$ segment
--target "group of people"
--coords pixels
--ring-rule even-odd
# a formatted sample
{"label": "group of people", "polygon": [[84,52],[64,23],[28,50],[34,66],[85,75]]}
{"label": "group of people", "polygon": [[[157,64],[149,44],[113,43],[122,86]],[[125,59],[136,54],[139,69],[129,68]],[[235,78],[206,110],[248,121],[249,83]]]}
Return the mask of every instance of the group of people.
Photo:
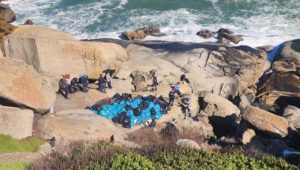
{"label": "group of people", "polygon": [[62,76],[64,77],[59,81],[59,88],[58,93],[62,95],[65,99],[69,99],[68,95],[74,93],[78,92],[76,91],[88,92],[89,88],[88,86],[89,82],[89,79],[87,75],[84,75],[80,77],[78,78],[80,79],[76,78],[77,77],[71,79],[70,85],[68,82],[66,78],[66,77]]}
{"label": "group of people", "polygon": [[[59,83],[59,89],[58,93],[59,93],[67,99],[69,99],[68,95],[77,92],[77,91],[88,92],[89,88],[88,86],[89,82],[89,79],[87,75],[82,75],[79,79],[75,78],[72,79],[70,84],[68,84],[66,79],[62,78]],[[184,113],[185,113],[185,119],[187,115],[188,116],[191,117],[191,101],[190,97],[186,96],[183,96],[179,88],[180,82],[177,83],[171,86],[171,89],[169,93],[169,103],[168,101],[169,108],[173,106],[175,99],[176,94],[181,98],[181,102],[180,104]],[[112,79],[110,73],[106,73],[104,77],[101,73],[99,77],[97,83],[101,92],[106,93],[106,88],[112,89]],[[159,83],[157,77],[154,72],[152,76],[152,85],[151,83],[152,90],[156,91]],[[184,81],[188,83],[190,83],[189,82],[185,75],[180,76],[180,81]]]}
{"label": "group of people", "polygon": [[[185,119],[187,116],[191,117],[191,101],[190,97],[186,96],[184,97],[180,91],[179,87],[180,83],[180,82],[177,83],[171,86],[171,89],[169,93],[169,107],[172,107],[175,100],[175,96],[176,94],[181,98],[181,102],[180,104],[184,113],[185,113]],[[152,90],[157,90],[158,82],[157,76],[154,74],[153,73],[152,80]],[[183,82],[190,83],[190,82],[185,75],[184,73],[182,76],[181,74],[180,81]]]}
{"label": "group of people", "polygon": [[191,100],[189,96],[184,96],[180,91],[179,87],[180,83],[179,82],[171,86],[171,89],[169,93],[169,105],[170,107],[174,105],[173,104],[175,100],[175,95],[177,94],[181,99],[180,105],[182,109],[183,113],[184,111],[185,116],[184,118],[188,117],[187,116],[191,117]]}
{"label": "group of people", "polygon": [[99,89],[101,92],[106,93],[106,88],[112,89],[112,79],[110,75],[110,73],[107,73],[104,77],[101,73],[98,79],[98,83]]}

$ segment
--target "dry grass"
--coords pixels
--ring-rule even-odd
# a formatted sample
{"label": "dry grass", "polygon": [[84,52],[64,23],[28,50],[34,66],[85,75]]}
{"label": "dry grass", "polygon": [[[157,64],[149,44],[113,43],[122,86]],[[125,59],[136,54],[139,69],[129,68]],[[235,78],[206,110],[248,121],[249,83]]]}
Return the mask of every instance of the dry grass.
{"label": "dry grass", "polygon": [[182,132],[179,132],[173,125],[169,124],[167,127],[158,132],[151,128],[146,127],[138,130],[128,135],[128,140],[129,140],[140,145],[144,148],[150,147],[172,147],[176,145],[177,140],[182,139],[188,139],[196,141],[199,145],[200,144],[207,141],[199,136],[197,132],[191,129],[186,129]]}

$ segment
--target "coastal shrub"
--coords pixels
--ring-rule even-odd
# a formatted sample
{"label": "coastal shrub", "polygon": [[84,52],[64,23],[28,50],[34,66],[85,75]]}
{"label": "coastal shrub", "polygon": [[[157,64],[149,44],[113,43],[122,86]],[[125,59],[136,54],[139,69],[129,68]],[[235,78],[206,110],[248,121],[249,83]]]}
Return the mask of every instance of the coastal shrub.
{"label": "coastal shrub", "polygon": [[7,135],[0,135],[0,154],[2,153],[21,152],[32,152],[36,151],[41,144],[45,142],[41,139],[36,137],[32,137],[20,140],[15,139]]}
{"label": "coastal shrub", "polygon": [[106,142],[100,142],[89,146],[83,145],[79,147],[75,147],[68,153],[55,153],[33,164],[32,169],[82,169],[86,170],[105,169],[130,169],[134,170],[145,169],[200,169],[206,170],[223,169],[229,170],[242,169],[278,169],[282,170],[287,169],[291,170],[300,168],[292,165],[281,159],[270,156],[266,156],[250,157],[245,155],[239,151],[235,150],[228,152],[221,152],[215,151],[211,152],[174,146],[150,147],[139,149],[129,149],[124,147],[116,146]]}

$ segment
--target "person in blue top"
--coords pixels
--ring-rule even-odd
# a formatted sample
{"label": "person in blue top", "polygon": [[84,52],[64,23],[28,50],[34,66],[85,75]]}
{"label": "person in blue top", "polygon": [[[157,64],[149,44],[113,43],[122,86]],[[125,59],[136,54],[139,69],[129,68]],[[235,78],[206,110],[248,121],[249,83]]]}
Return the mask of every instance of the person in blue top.
{"label": "person in blue top", "polygon": [[105,91],[106,85],[106,81],[104,77],[103,77],[101,73],[100,76],[98,79],[98,85],[101,92],[106,93],[106,89]]}
{"label": "person in blue top", "polygon": [[173,89],[175,90],[175,93],[179,94],[177,95],[181,97],[182,95],[181,91],[180,93],[179,85],[180,83],[179,82],[173,85]]}

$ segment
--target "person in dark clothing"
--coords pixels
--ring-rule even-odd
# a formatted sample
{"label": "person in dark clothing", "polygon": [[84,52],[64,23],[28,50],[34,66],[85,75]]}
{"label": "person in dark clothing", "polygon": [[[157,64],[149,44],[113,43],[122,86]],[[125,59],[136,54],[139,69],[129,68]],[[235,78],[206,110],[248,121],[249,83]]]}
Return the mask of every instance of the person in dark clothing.
{"label": "person in dark clothing", "polygon": [[58,93],[62,95],[62,97],[63,95],[65,99],[69,99],[68,95],[69,93],[68,85],[66,80],[64,78],[60,80],[59,83],[59,89]]}
{"label": "person in dark clothing", "polygon": [[106,92],[105,87],[106,89],[106,81],[104,77],[103,77],[101,73],[100,76],[98,79],[98,85],[101,92],[105,93]]}
{"label": "person in dark clothing", "polygon": [[188,78],[187,78],[185,74],[183,74],[182,76],[181,74],[180,80],[181,82],[185,82],[189,84],[190,84],[190,82]]}
{"label": "person in dark clothing", "polygon": [[89,88],[89,86],[88,88],[89,80],[88,75],[84,75],[80,77],[80,83],[82,84],[81,88],[82,92],[88,92]]}
{"label": "person in dark clothing", "polygon": [[69,87],[69,92],[70,94],[75,93],[80,90],[80,88],[78,84],[79,83],[77,78],[73,78],[71,81],[71,83]]}
{"label": "person in dark clothing", "polygon": [[173,106],[173,103],[175,99],[175,91],[173,88],[169,93],[169,106]]}
{"label": "person in dark clothing", "polygon": [[152,90],[155,90],[156,92],[158,84],[157,76],[154,74],[152,78]]}

